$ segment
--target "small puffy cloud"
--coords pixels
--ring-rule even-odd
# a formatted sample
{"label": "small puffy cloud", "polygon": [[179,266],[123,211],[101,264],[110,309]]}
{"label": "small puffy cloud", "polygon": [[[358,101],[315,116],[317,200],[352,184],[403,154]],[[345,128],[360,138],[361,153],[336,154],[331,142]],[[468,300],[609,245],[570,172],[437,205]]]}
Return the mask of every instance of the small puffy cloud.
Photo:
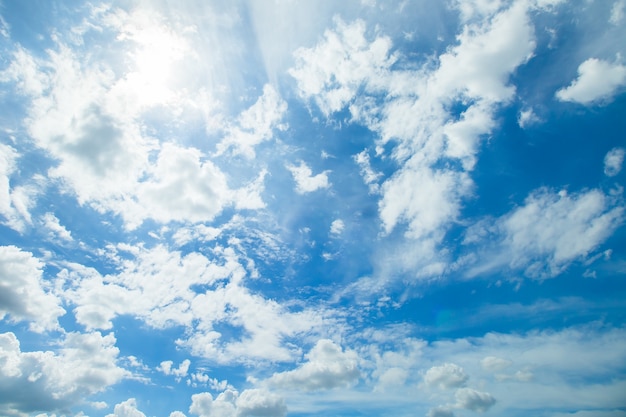
{"label": "small puffy cloud", "polygon": [[604,162],[604,173],[608,176],[615,176],[621,171],[624,160],[624,157],[626,152],[624,148],[613,148],[605,155]]}
{"label": "small puffy cloud", "polygon": [[567,87],[557,91],[556,96],[560,101],[569,101],[584,104],[590,104],[597,101],[610,99],[616,93],[618,89],[626,84],[626,66],[618,64],[612,64],[606,61],[594,58],[590,58],[581,64],[578,69],[578,77]]}
{"label": "small puffy cloud", "polygon": [[169,417],[186,417],[186,416],[183,412],[179,411],[173,411],[175,412],[170,413]]}
{"label": "small puffy cloud", "polygon": [[478,391],[470,388],[461,388],[455,392],[456,405],[457,407],[479,412],[485,412],[495,404],[496,400],[490,393]]}
{"label": "small puffy cloud", "polygon": [[161,362],[157,369],[166,375],[172,375],[178,378],[187,376],[190,364],[191,363],[189,359],[186,359],[182,362],[181,362],[178,368],[172,368],[173,364],[173,361],[165,361]]}
{"label": "small puffy cloud", "polygon": [[518,117],[518,125],[523,129],[524,129],[532,125],[540,122],[541,120],[534,112],[532,109],[524,109],[519,112]]}
{"label": "small puffy cloud", "polygon": [[105,417],[146,417],[145,414],[137,409],[137,404],[135,398],[131,398],[116,405],[115,405],[113,414],[109,414]]}
{"label": "small puffy cloud", "polygon": [[306,356],[309,361],[294,370],[273,374],[269,381],[270,385],[291,389],[299,389],[307,391],[321,390],[349,386],[356,382],[361,375],[357,365],[358,358],[356,352],[348,350],[344,351],[332,341],[327,339],[321,339],[316,344]]}
{"label": "small puffy cloud", "polygon": [[328,173],[331,171],[324,171],[321,173],[313,175],[311,168],[301,161],[298,166],[292,165],[288,165],[287,168],[291,172],[296,184],[296,190],[299,194],[303,194],[315,191],[319,189],[325,189],[330,187],[330,184],[328,180]]}
{"label": "small puffy cloud", "polygon": [[192,395],[192,404],[190,407],[189,412],[201,417],[284,417],[287,412],[287,408],[282,397],[262,389],[251,389],[242,391],[241,395],[232,390],[227,390],[221,393],[214,400],[211,394],[206,392]]}
{"label": "small puffy cloud", "polygon": [[243,391],[236,401],[237,413],[237,417],[282,417],[286,415],[287,409],[283,399],[279,396],[262,389],[249,389],[244,391]]}
{"label": "small puffy cloud", "polygon": [[331,223],[330,232],[333,235],[340,235],[343,231],[345,227],[345,226],[344,222],[340,219],[336,219]]}
{"label": "small puffy cloud", "polygon": [[61,306],[60,300],[50,291],[42,277],[43,264],[29,252],[25,252],[14,246],[0,246],[0,319],[9,314],[12,321],[29,321],[31,330],[39,332],[58,328],[58,317],[64,315],[65,311]]}
{"label": "small puffy cloud", "polygon": [[469,377],[460,366],[452,363],[446,363],[440,366],[434,366],[427,371],[424,376],[424,382],[429,386],[436,386],[442,389],[454,388],[462,386],[465,384]]}

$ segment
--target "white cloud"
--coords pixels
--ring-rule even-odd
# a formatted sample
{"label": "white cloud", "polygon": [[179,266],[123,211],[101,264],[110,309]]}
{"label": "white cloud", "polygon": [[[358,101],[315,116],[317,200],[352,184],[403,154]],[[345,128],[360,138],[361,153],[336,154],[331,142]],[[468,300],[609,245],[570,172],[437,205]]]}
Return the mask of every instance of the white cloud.
{"label": "white cloud", "polygon": [[455,392],[456,406],[462,408],[478,412],[485,412],[495,404],[496,400],[490,393],[478,391],[470,388],[460,388]]}
{"label": "white cloud", "polygon": [[368,186],[371,194],[375,194],[379,192],[379,186],[378,181],[382,176],[383,174],[379,172],[375,172],[371,166],[369,154],[368,154],[367,150],[363,150],[363,151],[353,156],[355,161],[359,166],[361,175],[364,181]]}
{"label": "white cloud", "polygon": [[509,367],[512,363],[511,361],[501,358],[492,356],[488,356],[481,360],[481,364],[484,369],[491,372],[501,371]]}
{"label": "white cloud", "polygon": [[319,189],[325,189],[330,187],[330,184],[328,180],[328,173],[331,171],[324,171],[313,176],[311,168],[306,165],[302,160],[298,166],[292,165],[288,165],[287,167],[291,172],[296,184],[296,191],[301,194],[303,194],[315,191]]}
{"label": "white cloud", "polygon": [[386,232],[391,232],[400,220],[407,221],[409,229],[407,235],[416,239],[428,237],[432,237],[439,242],[443,237],[443,232],[450,221],[458,217],[461,207],[461,199],[473,189],[473,182],[465,172],[449,170],[435,170],[418,162],[416,157],[410,161],[400,170],[382,185],[383,197],[379,204],[380,216]]}
{"label": "white cloud", "polygon": [[[8,69],[0,73],[0,81],[14,81],[18,92],[28,98],[28,116],[24,121],[29,135],[38,147],[46,151],[57,163],[46,174],[76,196],[80,204],[89,204],[102,213],[108,211],[121,215],[129,229],[138,227],[144,220],[192,222],[210,221],[226,207],[232,206],[239,210],[263,208],[264,204],[260,196],[265,172],[240,189],[229,189],[225,174],[201,151],[172,144],[163,144],[165,138],[151,138],[147,132],[162,133],[153,129],[146,111],[155,111],[168,121],[184,124],[187,120],[180,116],[187,112],[197,112],[210,95],[202,87],[196,95],[198,78],[172,80],[173,68],[184,62],[198,58],[183,37],[194,32],[187,27],[178,34],[155,13],[147,13],[136,10],[130,13],[114,8],[91,15],[92,22],[87,27],[117,35],[116,41],[106,47],[113,58],[107,60],[108,65],[93,62],[80,48],[70,48],[60,34],[54,37],[56,44],[45,56],[36,58],[26,50],[18,49]],[[273,130],[286,128],[279,123],[287,107],[273,87],[266,86],[257,103],[241,113],[231,128],[219,127],[228,131],[223,143],[230,143],[239,151],[250,154],[256,144],[271,137]]]}
{"label": "white cloud", "polygon": [[427,371],[424,376],[424,382],[430,386],[436,386],[443,389],[453,388],[463,386],[469,378],[468,376],[460,366],[452,363],[446,363],[440,366],[434,366]]}
{"label": "white cloud", "polygon": [[[370,42],[366,38],[365,23],[358,21],[349,25],[337,20],[335,31],[325,31],[324,39],[313,48],[297,50],[296,65],[289,73],[297,80],[302,97],[313,99],[323,113],[328,114],[348,106],[355,122],[361,122],[379,135],[378,157],[383,153],[383,146],[390,141],[395,145],[391,155],[398,164],[398,170],[381,185],[380,216],[386,233],[390,233],[400,222],[408,225],[407,236],[416,239],[430,239],[440,242],[451,223],[457,220],[463,199],[471,195],[473,184],[468,174],[473,168],[480,138],[491,132],[495,125],[494,116],[498,104],[510,102],[516,89],[508,83],[509,76],[532,56],[535,45],[533,30],[528,17],[529,8],[533,5],[521,0],[503,11],[498,4],[483,11],[490,15],[480,22],[466,25],[457,38],[458,44],[450,48],[435,62],[429,61],[420,69],[391,69],[398,56],[392,53],[390,39],[379,35]],[[356,156],[365,180],[373,192],[377,192],[377,176],[369,166],[369,159],[362,153]],[[466,108],[457,116],[449,110],[455,102]],[[383,102],[378,98],[382,92],[387,97]]]}
{"label": "white cloud", "polygon": [[[20,342],[11,332],[0,334],[0,360],[5,364],[0,371],[0,413],[12,415],[19,411],[28,412],[33,410],[52,411],[64,409],[86,399],[90,395],[102,391],[130,374],[116,365],[119,350],[115,346],[116,338],[111,334],[104,336],[97,332],[88,334],[68,333],[60,343],[60,348],[57,353],[49,351],[22,352],[20,348]],[[23,396],[26,391],[29,396]]]}
{"label": "white cloud", "polygon": [[26,226],[32,223],[30,210],[34,205],[36,195],[40,193],[40,183],[43,178],[37,176],[25,184],[16,186],[12,186],[12,176],[15,172],[17,168],[16,162],[20,156],[18,152],[10,146],[0,143],[0,214],[6,219],[1,223],[21,233],[25,232]]}
{"label": "white cloud", "polygon": [[524,205],[493,221],[488,221],[487,225],[480,223],[469,229],[466,235],[466,242],[478,241],[489,246],[484,239],[488,237],[495,245],[491,254],[483,254],[484,263],[474,267],[468,273],[473,276],[505,266],[515,269],[522,269],[528,277],[545,278],[556,276],[568,267],[572,262],[585,258],[609,237],[623,221],[624,209],[612,196],[607,196],[599,190],[592,190],[569,194],[564,191],[557,193],[547,189],[538,189],[525,200]]}
{"label": "white cloud", "polygon": [[365,23],[360,20],[348,25],[339,19],[335,19],[336,31],[325,30],[323,42],[311,49],[299,48],[294,54],[297,65],[288,72],[297,80],[300,95],[305,98],[313,97],[316,103],[325,115],[338,111],[354,98],[361,84],[371,84],[373,88],[377,83],[377,79],[385,78],[385,72],[396,59],[387,55],[392,44],[388,37],[378,37],[371,43],[365,39]]}
{"label": "white cloud", "polygon": [[272,137],[274,129],[283,130],[287,128],[285,124],[279,124],[282,118],[287,109],[287,104],[282,99],[276,90],[268,84],[263,87],[263,95],[249,108],[240,114],[237,120],[237,124],[229,128],[226,137],[217,145],[217,154],[223,154],[228,148],[233,148],[233,154],[241,154],[248,158],[254,158],[255,154],[254,147],[264,141],[268,140]]}
{"label": "white cloud", "polygon": [[612,64],[606,61],[593,58],[589,58],[581,64],[578,69],[578,77],[567,87],[556,92],[556,98],[562,101],[569,101],[584,104],[591,104],[595,102],[610,100],[618,91],[620,87],[626,85],[626,66],[618,64]]}
{"label": "white cloud", "polygon": [[137,409],[137,404],[135,398],[131,398],[114,406],[114,414],[109,414],[105,417],[146,417],[145,414]]}
{"label": "white cloud", "polygon": [[340,235],[343,231],[345,227],[343,220],[339,219],[335,219],[331,224],[330,231],[331,235]]}
{"label": "white cloud", "polygon": [[245,417],[249,416],[266,417],[282,417],[286,415],[287,409],[282,398],[277,395],[261,389],[251,389],[242,391],[241,395],[232,390],[227,390],[219,394],[214,400],[210,393],[193,394],[192,399],[192,404],[189,410],[190,413],[203,417]]}
{"label": "white cloud", "polygon": [[187,376],[189,368],[191,362],[189,359],[185,359],[184,361],[179,364],[178,368],[173,368],[173,361],[162,361],[156,369],[162,372],[166,375],[171,375],[176,377],[179,379],[183,377]]}
{"label": "white cloud", "polygon": [[62,240],[67,241],[72,241],[73,239],[70,232],[63,226],[60,224],[59,220],[53,213],[49,212],[44,214],[42,218],[43,223],[45,228],[49,230],[52,236],[57,237]]}
{"label": "white cloud", "polygon": [[299,389],[307,391],[322,390],[353,385],[361,375],[357,363],[358,357],[356,352],[348,350],[344,351],[332,341],[327,339],[321,339],[317,343],[305,357],[309,360],[295,370],[273,374],[269,381],[271,385],[289,389]]}
{"label": "white cloud", "polygon": [[609,22],[615,25],[619,25],[622,21],[624,17],[624,12],[626,8],[626,0],[618,0],[614,2],[614,3],[611,9],[611,16],[610,14]]}
{"label": "white cloud", "polygon": [[0,246],[0,319],[9,314],[11,321],[15,322],[24,320],[29,322],[30,329],[39,332],[58,329],[59,325],[57,318],[65,314],[60,301],[52,292],[49,284],[42,279],[43,264],[29,252],[25,252],[14,246]]}
{"label": "white cloud", "polygon": [[[275,301],[253,293],[244,286],[248,272],[233,249],[216,246],[209,256],[194,252],[183,255],[177,251],[170,251],[161,244],[149,249],[120,244],[123,257],[117,255],[115,250],[109,256],[119,262],[119,273],[102,276],[95,270],[70,263],[59,273],[57,286],[65,289],[61,295],[73,305],[77,322],[89,329],[113,327],[113,318],[123,314],[131,315],[158,329],[183,325],[187,330],[186,337],[176,341],[179,346],[189,348],[193,354],[223,363],[231,361],[248,362],[264,359],[275,361],[289,361],[298,353],[295,347],[285,342],[285,338],[316,330],[324,320],[324,311],[307,309],[295,312]],[[224,335],[214,329],[222,324],[227,324],[238,330]],[[200,286],[206,289],[200,292],[195,289]]]}
{"label": "white cloud", "polygon": [[240,417],[254,416],[261,417],[282,417],[286,415],[287,409],[282,398],[277,395],[262,389],[249,389],[243,391],[236,401],[237,411],[237,416]]}
{"label": "white cloud", "polygon": [[528,108],[520,111],[518,115],[518,125],[523,129],[538,123],[542,120],[534,113],[532,108]]}
{"label": "white cloud", "polygon": [[613,148],[605,155],[604,162],[604,173],[608,176],[612,177],[617,175],[621,171],[624,160],[624,157],[626,152],[624,148]]}

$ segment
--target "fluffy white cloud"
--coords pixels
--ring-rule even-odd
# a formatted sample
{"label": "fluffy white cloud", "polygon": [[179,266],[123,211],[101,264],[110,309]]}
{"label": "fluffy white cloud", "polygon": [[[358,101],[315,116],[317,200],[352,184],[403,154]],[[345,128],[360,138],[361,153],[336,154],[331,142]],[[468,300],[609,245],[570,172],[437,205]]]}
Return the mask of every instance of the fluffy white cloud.
{"label": "fluffy white cloud", "polygon": [[560,101],[569,101],[584,104],[590,104],[598,101],[611,99],[619,89],[626,84],[626,66],[615,63],[615,64],[595,58],[589,58],[581,64],[578,69],[578,78],[573,81],[569,86],[557,91],[556,96]]}
{"label": "fluffy white cloud", "polygon": [[392,41],[386,37],[377,37],[373,42],[368,42],[365,38],[366,24],[362,21],[357,21],[351,24],[347,24],[335,18],[336,31],[327,30],[324,34],[324,39],[315,47],[310,49],[300,48],[294,54],[297,65],[288,72],[297,80],[301,96],[307,98],[312,97],[324,114],[328,115],[341,109],[354,98],[361,84],[369,84],[373,88],[377,88],[378,80],[385,79],[386,71],[396,58],[388,56]]}
{"label": "fluffy white cloud", "polygon": [[324,171],[318,174],[313,175],[311,168],[302,161],[301,160],[299,166],[291,165],[286,166],[291,172],[296,184],[296,191],[301,194],[303,194],[315,191],[319,189],[325,189],[330,187],[330,184],[328,180],[328,175],[329,171]]}
{"label": "fluffy white cloud", "polygon": [[434,366],[427,371],[424,376],[424,382],[430,386],[436,386],[443,389],[453,388],[463,386],[469,378],[468,376],[460,366],[452,363],[446,363],[440,366]]}
{"label": "fluffy white cloud", "polygon": [[282,417],[286,415],[287,409],[283,399],[279,396],[262,389],[249,389],[243,391],[236,401],[237,411],[237,416],[245,417],[249,416],[266,417]]}
{"label": "fluffy white cloud", "polygon": [[[415,239],[432,239],[439,243],[451,223],[457,220],[463,199],[471,195],[473,184],[468,174],[473,168],[480,138],[491,132],[495,125],[493,115],[499,104],[510,101],[516,89],[508,83],[509,76],[532,56],[535,44],[528,13],[535,5],[519,0],[503,10],[499,4],[481,11],[485,18],[476,23],[466,25],[457,38],[459,44],[450,48],[434,62],[429,62],[418,70],[391,67],[399,58],[391,52],[391,41],[380,35],[370,41],[366,39],[365,23],[358,21],[349,25],[337,20],[335,30],[326,32],[323,40],[311,49],[301,49],[296,52],[296,66],[289,72],[296,78],[302,97],[314,99],[323,113],[328,114],[348,106],[354,121],[363,123],[379,135],[378,157],[383,151],[382,145],[392,141],[395,145],[391,154],[400,168],[379,188],[382,195],[379,205],[380,216],[385,230],[389,234],[400,222],[408,225],[407,235]],[[377,176],[371,168],[366,153],[357,155],[365,181],[373,192],[378,191]],[[455,102],[465,108],[458,116],[450,110]],[[384,92],[386,100],[379,99]]]}
{"label": "fluffy white cloud", "polygon": [[0,246],[0,320],[8,314],[13,322],[24,320],[30,322],[30,329],[39,332],[46,330],[53,330],[59,327],[57,319],[66,313],[61,306],[60,300],[54,295],[50,284],[42,279],[42,272],[43,264],[29,252],[25,252],[14,246]]}
{"label": "fluffy white cloud", "polygon": [[109,414],[105,417],[146,417],[144,413],[138,410],[136,400],[135,398],[130,398],[130,399],[115,405],[113,414]]}
{"label": "fluffy white cloud", "polygon": [[45,228],[49,230],[52,236],[60,239],[66,241],[72,241],[73,239],[70,232],[63,226],[60,223],[59,219],[52,213],[48,212],[42,218],[43,223]]}
{"label": "fluffy white cloud", "polygon": [[263,95],[258,99],[256,103],[239,115],[236,125],[228,129],[228,133],[224,139],[218,144],[217,149],[218,155],[224,153],[227,149],[232,148],[234,154],[241,154],[249,158],[255,157],[254,147],[264,141],[269,140],[272,136],[274,129],[285,130],[287,126],[279,123],[287,109],[287,103],[283,101],[278,93],[270,84],[264,86],[263,91]]}
{"label": "fluffy white cloud", "polygon": [[214,400],[210,393],[193,394],[192,399],[192,404],[189,410],[190,413],[203,417],[245,417],[249,416],[266,417],[282,417],[286,415],[287,409],[282,398],[277,395],[261,389],[251,389],[242,391],[241,395],[232,390],[227,390],[221,393]]}
{"label": "fluffy white cloud", "polygon": [[185,359],[184,361],[179,364],[178,368],[173,368],[173,361],[162,361],[156,369],[162,372],[166,375],[172,375],[178,378],[181,378],[187,376],[189,368],[191,362],[189,359]]}
{"label": "fluffy white cloud", "polygon": [[478,412],[485,412],[495,404],[496,400],[490,393],[478,391],[470,388],[460,388],[455,392],[456,406],[462,408]]}
{"label": "fluffy white cloud", "polygon": [[353,385],[361,375],[358,366],[358,357],[355,351],[348,350],[344,351],[331,340],[323,339],[317,343],[305,357],[309,360],[295,370],[273,374],[268,383],[272,385],[288,389],[299,389],[307,391],[321,390]]}
{"label": "fluffy white cloud", "polygon": [[[101,212],[109,211],[120,215],[132,230],[148,218],[165,223],[172,221],[198,222],[211,220],[225,208],[232,206],[239,210],[265,207],[260,196],[263,186],[264,171],[254,180],[238,189],[230,189],[226,175],[201,151],[172,144],[166,137],[151,137],[147,132],[162,133],[153,129],[145,112],[151,110],[182,124],[180,115],[186,111],[195,111],[207,97],[190,95],[188,91],[196,91],[197,77],[172,82],[170,71],[177,62],[195,58],[185,39],[163,23],[156,13],[146,13],[136,10],[130,13],[112,8],[106,8],[92,15],[74,34],[81,37],[88,30],[111,31],[117,41],[107,46],[113,58],[107,60],[108,65],[96,63],[79,48],[71,48],[61,35],[54,36],[55,46],[38,58],[21,48],[17,50],[8,69],[0,73],[0,80],[16,83],[18,92],[28,99],[28,116],[25,121],[27,132],[38,147],[46,151],[56,162],[46,175],[76,195],[80,204],[89,204]],[[218,130],[227,132],[222,146],[235,148],[238,153],[251,154],[255,145],[270,138],[274,130],[285,128],[279,122],[287,107],[273,87],[265,86],[262,96],[248,109],[243,111],[231,127],[220,126]],[[7,213],[9,208],[0,206],[0,213]],[[194,30],[180,30],[186,36]],[[4,181],[0,181],[0,189],[4,191]],[[127,62],[122,66],[113,63]]]}
{"label": "fluffy white cloud", "polygon": [[605,155],[604,162],[604,173],[608,176],[615,176],[621,171],[625,156],[626,152],[624,148],[613,148]]}
{"label": "fluffy white cloud", "polygon": [[333,235],[340,235],[343,231],[345,227],[345,226],[344,222],[340,219],[336,219],[331,223],[330,232]]}
{"label": "fluffy white cloud", "polygon": [[115,345],[116,340],[113,334],[103,336],[97,332],[88,334],[68,333],[57,352],[48,351],[22,352],[19,341],[13,333],[0,333],[0,361],[4,364],[0,372],[0,413],[12,415],[20,412],[51,411],[64,409],[85,399],[90,395],[101,391],[130,374],[116,365],[119,350]]}
{"label": "fluffy white cloud", "polygon": [[623,221],[624,209],[612,196],[608,196],[599,190],[593,190],[569,194],[564,191],[556,193],[547,189],[540,189],[530,194],[524,204],[492,222],[480,223],[467,231],[466,242],[483,241],[487,237],[497,242],[492,254],[484,254],[486,261],[470,270],[469,274],[473,276],[505,266],[516,269],[522,269],[528,277],[543,278],[556,276],[577,259],[583,259],[604,242]]}
{"label": "fluffy white cloud", "polygon": [[20,156],[18,152],[10,146],[0,143],[0,215],[6,219],[1,223],[21,233],[25,231],[26,226],[32,223],[30,210],[34,205],[36,195],[40,193],[40,183],[44,177],[36,176],[30,181],[24,184],[16,186],[12,185],[12,177],[17,167],[16,162]]}

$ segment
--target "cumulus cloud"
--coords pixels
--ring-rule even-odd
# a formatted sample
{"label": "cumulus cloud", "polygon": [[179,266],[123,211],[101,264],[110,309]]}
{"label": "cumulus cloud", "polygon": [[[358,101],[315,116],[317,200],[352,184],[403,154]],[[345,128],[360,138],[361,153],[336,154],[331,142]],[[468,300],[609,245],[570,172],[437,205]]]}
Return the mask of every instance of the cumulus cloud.
{"label": "cumulus cloud", "polygon": [[462,408],[478,412],[485,412],[495,404],[496,400],[490,393],[478,391],[470,388],[461,388],[455,392],[456,406]]}
{"label": "cumulus cloud", "polygon": [[119,350],[115,345],[116,340],[113,334],[103,335],[97,332],[88,334],[68,333],[60,344],[59,352],[45,351],[23,352],[20,348],[20,343],[14,333],[0,333],[0,361],[5,364],[0,371],[0,412],[11,415],[21,412],[27,413],[37,411],[52,411],[64,409],[82,401],[90,395],[101,391],[130,374],[116,365]]}
{"label": "cumulus cloud", "polygon": [[[186,45],[186,41],[152,15],[110,8],[91,17],[99,21],[87,26],[111,30],[119,35],[116,42],[109,46],[112,54],[126,55],[125,47],[130,47],[136,62],[124,71],[117,71],[102,63],[96,65],[82,54],[81,48],[70,48],[60,35],[54,38],[56,45],[45,55],[36,57],[21,48],[15,53],[9,68],[0,74],[0,80],[15,83],[18,92],[28,99],[28,115],[24,121],[29,135],[37,146],[47,152],[57,163],[47,171],[47,178],[55,180],[75,195],[80,204],[88,204],[101,212],[111,212],[121,215],[129,229],[135,228],[148,218],[165,223],[173,221],[186,222],[210,221],[227,206],[242,210],[264,208],[260,195],[264,173],[238,189],[229,188],[226,176],[204,153],[196,149],[164,144],[146,133],[145,112],[160,106],[171,109],[177,115],[187,108],[197,106],[185,87],[175,91],[167,82],[167,75],[173,62],[194,54]],[[279,123],[287,107],[273,87],[266,86],[257,102],[240,114],[233,126],[225,128],[224,148],[233,147],[240,153],[253,154],[253,147],[272,136],[274,130],[285,127]],[[6,207],[0,207],[0,213],[6,212]],[[0,191],[5,188],[0,180]]]}
{"label": "cumulus cloud", "polygon": [[498,219],[481,223],[469,229],[466,235],[466,243],[480,241],[485,242],[484,238],[495,239],[497,246],[484,264],[474,267],[469,273],[475,275],[505,266],[515,269],[522,269],[527,276],[537,278],[546,278],[556,276],[577,259],[583,259],[604,242],[623,221],[624,209],[615,199],[597,189],[569,194],[565,191],[555,192],[545,188],[534,191],[526,199],[524,204]]}
{"label": "cumulus cloud", "polygon": [[156,369],[167,375],[171,375],[176,377],[179,379],[183,377],[187,376],[189,368],[191,361],[188,359],[186,359],[179,364],[178,368],[173,368],[173,361],[162,361]]}
{"label": "cumulus cloud", "polygon": [[591,104],[598,101],[611,99],[622,86],[626,85],[626,67],[617,63],[613,64],[609,62],[595,58],[589,58],[581,64],[578,69],[578,78],[573,81],[569,86],[559,90],[556,94],[557,99],[564,101],[569,101],[584,104]]}
{"label": "cumulus cloud", "polygon": [[612,177],[617,175],[621,171],[624,160],[624,157],[626,152],[624,148],[613,148],[605,155],[604,162],[604,173],[608,176]]}
{"label": "cumulus cloud", "polygon": [[430,386],[436,386],[443,389],[453,388],[463,386],[469,378],[468,376],[460,366],[452,363],[446,363],[440,366],[434,366],[427,371],[424,376],[424,382]]}
{"label": "cumulus cloud", "polygon": [[[390,233],[399,223],[408,225],[407,236],[416,239],[430,239],[440,242],[451,223],[458,219],[463,200],[472,194],[473,184],[468,173],[475,165],[477,148],[481,137],[490,133],[495,125],[493,116],[498,104],[510,102],[516,89],[507,82],[511,73],[532,56],[535,43],[527,11],[536,5],[525,2],[516,2],[506,9],[498,7],[487,10],[490,16],[476,23],[468,24],[458,36],[458,44],[441,55],[434,66],[432,61],[419,70],[392,67],[399,57],[392,52],[390,39],[380,35],[369,41],[366,36],[365,24],[360,21],[348,24],[337,20],[335,30],[326,32],[323,40],[314,47],[296,51],[296,65],[289,73],[297,80],[302,98],[313,99],[323,113],[328,114],[348,106],[354,122],[361,122],[379,135],[377,156],[381,156],[385,144],[392,141],[394,145],[391,155],[398,165],[398,170],[380,186],[379,212],[385,232]],[[378,191],[377,174],[371,169],[367,155],[362,153],[355,158],[372,193]],[[462,104],[464,109],[458,116],[450,111],[451,102]],[[386,100],[380,100],[380,94],[385,94]]]}
{"label": "cumulus cloud", "polygon": [[299,166],[291,165],[286,166],[291,172],[296,184],[296,190],[299,194],[303,194],[315,191],[319,189],[325,189],[330,187],[330,184],[328,180],[328,173],[331,171],[324,171],[318,174],[313,175],[311,168],[302,161],[301,160]]}
{"label": "cumulus cloud", "polygon": [[138,410],[136,400],[135,398],[130,398],[130,399],[115,405],[113,414],[109,414],[105,417],[146,417],[144,413]]}
{"label": "cumulus cloud", "polygon": [[47,330],[53,330],[58,328],[58,317],[64,315],[65,311],[61,306],[60,300],[53,294],[51,286],[42,279],[43,264],[29,252],[25,252],[14,246],[0,246],[0,320],[8,314],[12,322],[23,321],[28,321],[31,330],[39,332]]}
{"label": "cumulus cloud", "polygon": [[343,231],[345,227],[345,226],[344,222],[340,219],[336,219],[331,223],[330,232],[333,235],[340,235]]}
{"label": "cumulus cloud", "polygon": [[210,393],[193,394],[189,412],[197,415],[201,417],[268,417],[282,417],[286,415],[287,409],[282,398],[277,395],[262,389],[248,389],[239,394],[235,391],[231,390],[227,390],[221,393],[214,399]]}
{"label": "cumulus cloud", "polygon": [[271,385],[289,389],[298,389],[308,391],[322,390],[353,385],[361,375],[357,364],[358,358],[356,352],[349,350],[344,351],[331,340],[323,339],[317,343],[305,357],[309,360],[295,370],[273,374],[269,381]]}

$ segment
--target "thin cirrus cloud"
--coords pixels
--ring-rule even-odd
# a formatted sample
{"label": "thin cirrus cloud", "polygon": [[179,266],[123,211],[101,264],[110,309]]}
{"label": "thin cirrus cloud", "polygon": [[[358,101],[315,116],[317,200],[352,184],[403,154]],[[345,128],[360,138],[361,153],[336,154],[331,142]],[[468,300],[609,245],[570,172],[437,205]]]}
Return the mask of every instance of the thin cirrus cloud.
{"label": "thin cirrus cloud", "polygon": [[118,2],[27,8],[19,2],[3,2],[0,19],[0,96],[0,364],[0,414],[10,416],[91,415],[97,417],[159,416],[284,417],[290,415],[373,416],[383,414],[449,417],[478,413],[513,416],[622,416],[626,389],[623,266],[624,60],[624,36],[624,1],[573,3],[558,0],[454,1],[450,3],[350,1],[309,4],[294,2]]}

